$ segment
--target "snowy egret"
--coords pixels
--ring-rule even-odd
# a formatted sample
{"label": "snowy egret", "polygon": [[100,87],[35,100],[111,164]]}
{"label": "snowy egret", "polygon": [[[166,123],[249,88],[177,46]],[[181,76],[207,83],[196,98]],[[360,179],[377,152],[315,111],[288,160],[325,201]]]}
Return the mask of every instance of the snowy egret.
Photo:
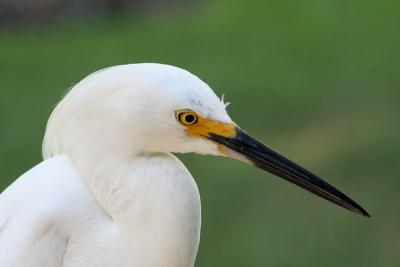
{"label": "snowy egret", "polygon": [[98,267],[102,266],[171,267],[188,267],[194,265],[199,241],[201,219],[199,194],[195,181],[182,163],[170,153],[191,152],[216,155],[235,158],[270,172],[347,209],[362,215],[369,216],[366,211],[344,194],[315,175],[273,151],[241,130],[228,116],[225,105],[204,82],[189,72],[172,66],[157,64],[131,64],[108,68],[94,73],[75,85],[57,106],[49,119],[43,144],[44,161],[20,177],[0,195],[0,267]]}

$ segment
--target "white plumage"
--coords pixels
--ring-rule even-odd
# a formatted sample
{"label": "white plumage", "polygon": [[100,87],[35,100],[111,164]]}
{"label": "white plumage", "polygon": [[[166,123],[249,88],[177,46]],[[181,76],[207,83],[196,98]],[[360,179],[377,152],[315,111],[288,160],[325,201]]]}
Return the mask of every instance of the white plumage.
{"label": "white plumage", "polygon": [[[316,181],[312,191],[338,204],[362,214],[361,208],[340,194],[339,199],[319,194],[323,190],[337,196],[339,191],[322,183],[309,173],[275,153],[276,161],[272,160],[270,151],[240,130],[232,121],[225,110],[225,105],[204,82],[188,72],[175,67],[158,64],[132,64],[109,68],[92,74],[73,87],[53,112],[48,123],[43,146],[44,161],[20,177],[0,195],[0,267],[9,267],[190,267],[194,264],[199,241],[201,220],[199,195],[195,181],[185,167],[172,153],[192,152],[233,157],[270,171],[290,181],[303,179],[307,175]],[[272,170],[271,164],[283,163]],[[288,174],[278,172],[282,169],[289,169]]]}
{"label": "white plumage", "polygon": [[91,75],[75,86],[55,109],[49,122],[43,147],[44,161],[22,176],[0,195],[0,267],[35,266],[35,267],[74,266],[193,266],[199,240],[200,224],[200,200],[196,185],[190,173],[170,152],[197,151],[203,153],[217,153],[216,145],[200,140],[193,140],[184,134],[182,125],[176,123],[173,111],[186,107],[225,120],[229,120],[222,103],[205,84],[188,72],[169,66],[153,64],[140,64],[113,67]]}

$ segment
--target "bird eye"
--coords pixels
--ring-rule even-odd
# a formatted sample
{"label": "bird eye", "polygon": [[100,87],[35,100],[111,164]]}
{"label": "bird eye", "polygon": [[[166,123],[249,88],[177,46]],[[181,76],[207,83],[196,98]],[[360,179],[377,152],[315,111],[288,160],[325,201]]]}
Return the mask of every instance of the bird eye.
{"label": "bird eye", "polygon": [[192,111],[186,110],[185,111],[181,111],[177,113],[177,118],[180,123],[187,126],[195,124],[198,120],[198,117],[196,113]]}

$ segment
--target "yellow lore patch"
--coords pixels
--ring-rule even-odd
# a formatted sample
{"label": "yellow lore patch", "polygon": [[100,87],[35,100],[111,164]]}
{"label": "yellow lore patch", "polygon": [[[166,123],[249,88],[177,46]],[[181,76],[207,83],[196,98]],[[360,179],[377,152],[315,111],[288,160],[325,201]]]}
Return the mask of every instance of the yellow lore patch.
{"label": "yellow lore patch", "polygon": [[[237,125],[233,123],[226,123],[209,119],[201,116],[191,110],[181,110],[176,112],[176,118],[182,125],[186,127],[186,132],[189,136],[196,137],[208,138],[212,134],[220,136],[227,138],[235,138],[237,134],[236,127],[237,129]],[[227,149],[222,145],[218,144],[218,149],[223,155],[227,155]]]}
{"label": "yellow lore patch", "polygon": [[[193,137],[199,137],[208,138],[212,134],[228,138],[235,138],[237,134],[236,128],[236,124],[232,123],[226,123],[209,119],[201,116],[194,112],[190,110],[180,110],[182,111],[177,111],[176,116],[179,122],[186,127],[186,133]],[[226,148],[222,145],[218,144],[218,149],[222,154],[226,155],[227,153]]]}
{"label": "yellow lore patch", "polygon": [[198,115],[197,122],[197,123],[190,125],[188,125],[186,130],[187,134],[194,136],[206,137],[210,137],[210,133],[228,138],[232,138],[236,137],[236,128],[237,126],[233,123],[225,123],[205,118]]}

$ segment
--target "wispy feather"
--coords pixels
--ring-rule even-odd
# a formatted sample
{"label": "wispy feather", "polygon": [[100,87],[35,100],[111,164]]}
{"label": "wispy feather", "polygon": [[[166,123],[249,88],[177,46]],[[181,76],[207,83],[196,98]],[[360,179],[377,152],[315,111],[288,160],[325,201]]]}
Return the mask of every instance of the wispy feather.
{"label": "wispy feather", "polygon": [[225,102],[225,94],[223,94],[221,98],[221,102],[225,107],[226,108],[232,103],[228,102]]}

